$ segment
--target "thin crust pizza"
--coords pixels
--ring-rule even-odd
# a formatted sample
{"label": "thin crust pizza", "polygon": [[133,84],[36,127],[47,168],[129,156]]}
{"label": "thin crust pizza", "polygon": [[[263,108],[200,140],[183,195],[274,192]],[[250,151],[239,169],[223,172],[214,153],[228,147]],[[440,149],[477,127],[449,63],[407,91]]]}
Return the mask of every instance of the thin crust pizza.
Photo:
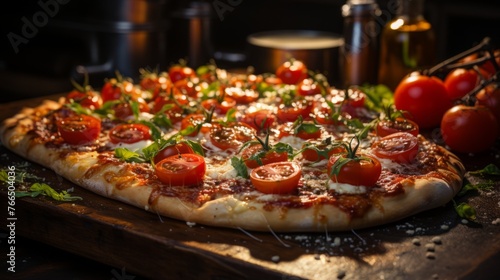
{"label": "thin crust pizza", "polygon": [[320,77],[301,73],[286,83],[276,75],[232,74],[214,67],[206,67],[195,72],[186,71],[188,67],[177,67],[176,72],[146,73],[138,84],[122,77],[106,80],[99,93],[88,87],[79,87],[57,101],[48,100],[36,107],[26,108],[3,122],[0,132],[1,141],[5,147],[27,159],[52,170],[79,186],[101,195],[174,219],[211,226],[260,231],[293,232],[340,231],[363,228],[389,223],[448,203],[461,188],[465,168],[456,156],[418,133],[418,127],[409,120],[401,117],[395,118],[367,108],[364,103],[365,93],[357,88],[342,90],[328,86]]}

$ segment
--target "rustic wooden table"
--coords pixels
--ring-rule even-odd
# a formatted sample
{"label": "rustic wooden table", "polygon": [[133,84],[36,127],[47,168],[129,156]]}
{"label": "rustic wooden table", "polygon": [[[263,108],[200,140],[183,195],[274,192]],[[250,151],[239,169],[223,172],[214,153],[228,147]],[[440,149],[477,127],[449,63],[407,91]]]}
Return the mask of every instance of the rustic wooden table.
{"label": "rustic wooden table", "polygon": [[[478,216],[476,222],[466,222],[457,215],[451,202],[446,205],[385,226],[348,232],[325,232],[314,234],[291,234],[247,233],[237,229],[224,229],[188,224],[156,215],[122,203],[101,197],[77,186],[41,166],[29,163],[0,146],[0,167],[16,166],[18,171],[23,170],[44,178],[46,182],[57,190],[74,189],[74,194],[83,197],[82,201],[68,202],[56,202],[42,197],[15,199],[15,221],[7,213],[7,189],[3,185],[0,192],[0,215],[1,271],[2,279],[140,279],[144,278],[165,279],[255,279],[259,277],[271,279],[490,279],[500,274],[500,185],[489,191],[472,193],[456,200],[466,202],[477,208]],[[468,170],[476,170],[490,163],[500,164],[500,144],[481,156],[461,156]],[[0,120],[12,115],[22,107],[34,105],[41,101],[37,98],[0,105]],[[12,257],[15,262],[15,272],[8,271]]]}

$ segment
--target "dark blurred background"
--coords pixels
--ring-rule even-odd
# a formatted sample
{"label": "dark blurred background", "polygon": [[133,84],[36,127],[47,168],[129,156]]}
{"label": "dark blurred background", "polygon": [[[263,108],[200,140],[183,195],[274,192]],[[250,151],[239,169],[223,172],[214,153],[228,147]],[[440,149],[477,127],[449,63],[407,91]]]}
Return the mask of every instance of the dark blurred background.
{"label": "dark blurred background", "polygon": [[[117,69],[122,75],[138,80],[140,68],[166,70],[168,66],[182,58],[187,60],[190,66],[195,67],[214,59],[218,66],[231,69],[244,67],[252,62],[247,60],[247,36],[260,31],[287,29],[325,31],[341,35],[343,26],[341,7],[346,1],[334,0],[222,0],[197,1],[175,0],[44,0],[34,1],[21,0],[9,2],[10,8],[4,6],[1,11],[2,42],[0,52],[0,102],[63,92],[72,89],[70,78],[82,82],[84,69],[89,73],[91,85],[99,88],[104,78],[114,76]],[[490,36],[497,45],[500,38],[500,2],[481,0],[470,1],[460,0],[434,0],[425,2],[425,15],[434,27],[438,44],[438,60],[442,60],[474,45],[486,36]],[[388,0],[378,1],[382,10],[386,7]]]}

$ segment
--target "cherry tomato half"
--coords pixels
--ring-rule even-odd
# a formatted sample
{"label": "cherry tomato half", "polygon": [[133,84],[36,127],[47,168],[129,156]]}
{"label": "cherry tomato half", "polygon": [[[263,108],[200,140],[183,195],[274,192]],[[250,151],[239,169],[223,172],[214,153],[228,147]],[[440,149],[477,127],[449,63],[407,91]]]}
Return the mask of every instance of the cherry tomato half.
{"label": "cherry tomato half", "polygon": [[313,95],[320,94],[322,90],[319,84],[313,80],[309,78],[305,79],[304,79],[298,83],[297,88],[296,90],[298,95],[303,96],[309,96]]}
{"label": "cherry tomato half", "polygon": [[486,151],[493,146],[498,135],[498,122],[491,111],[486,106],[474,106],[456,105],[446,112],[441,123],[441,132],[444,142],[454,151],[462,153],[477,153]]}
{"label": "cherry tomato half", "polygon": [[67,96],[67,99],[80,104],[82,107],[87,108],[94,110],[100,108],[102,105],[102,100],[100,96],[95,92],[91,91],[83,92],[76,90],[72,90],[74,91],[69,92]]}
{"label": "cherry tomato half", "polygon": [[294,100],[290,105],[281,104],[278,106],[277,113],[277,117],[279,121],[284,122],[293,122],[299,118],[300,115],[304,119],[310,118],[310,114],[312,113],[313,105],[311,101],[304,99]]}
{"label": "cherry tomato half", "polygon": [[111,142],[115,144],[120,143],[125,143],[130,144],[145,140],[149,140],[151,138],[150,129],[147,125],[134,123],[136,124],[120,124],[116,126],[110,130],[109,135]]}
{"label": "cherry tomato half", "polygon": [[264,165],[253,169],[250,174],[250,178],[253,185],[260,192],[268,194],[285,194],[290,193],[297,189],[301,176],[301,168],[299,164],[295,162],[277,162]]}
{"label": "cherry tomato half", "polygon": [[330,157],[327,167],[328,172],[332,181],[336,183],[342,183],[349,184],[357,186],[363,186],[370,187],[375,185],[379,178],[381,173],[381,164],[376,158],[365,155],[364,154],[362,158],[354,159],[348,162],[341,167],[339,172],[337,175],[333,174],[332,169],[335,163],[342,158],[346,158],[346,154],[338,154]]}
{"label": "cherry tomato half", "polygon": [[297,84],[301,81],[307,78],[307,72],[308,70],[304,63],[298,60],[289,60],[280,65],[276,71],[276,75],[283,83],[288,84]]}
{"label": "cherry tomato half", "polygon": [[241,119],[240,121],[249,125],[254,128],[258,131],[264,131],[269,130],[270,127],[275,123],[276,119],[275,115],[269,110],[262,109],[254,112],[244,114]]}
{"label": "cherry tomato half", "polygon": [[195,71],[191,68],[187,66],[178,64],[180,65],[175,65],[171,66],[168,70],[168,74],[170,78],[170,80],[174,83],[180,80],[186,79],[188,78],[192,78],[196,77],[196,75]]}
{"label": "cherry tomato half", "polygon": [[191,146],[184,142],[178,142],[178,143],[171,145],[168,146],[159,151],[155,157],[154,158],[154,162],[157,163],[166,158],[171,156],[183,154],[193,154],[195,153]]}
{"label": "cherry tomato half", "polygon": [[404,118],[397,118],[393,120],[382,120],[377,123],[376,130],[378,137],[384,137],[391,134],[398,132],[406,132],[416,136],[419,134],[419,129],[418,124],[411,120]]}
{"label": "cherry tomato half", "polygon": [[380,139],[372,144],[372,150],[373,154],[379,158],[389,159],[396,162],[401,163],[409,163],[413,161],[416,156],[418,152],[419,146],[417,137],[407,132],[397,132],[384,137]]}
{"label": "cherry tomato half", "polygon": [[402,80],[396,89],[394,95],[394,103],[397,110],[406,111],[410,114],[410,118],[416,122],[420,128],[428,128],[437,127],[440,123],[442,117],[447,110],[452,107],[452,101],[448,98],[446,89],[443,82],[438,78],[433,76],[431,77],[423,75],[417,72],[413,72]]}
{"label": "cherry tomato half", "polygon": [[[241,152],[241,157],[245,164],[249,168],[255,168],[262,165],[256,160],[250,158],[256,154],[263,152],[263,148],[261,144],[255,144],[247,147]],[[263,166],[270,163],[288,161],[288,154],[285,152],[280,153],[271,150],[271,151],[264,152],[263,156],[259,159],[261,160]]]}
{"label": "cherry tomato half", "polygon": [[162,183],[172,186],[192,186],[200,184],[203,180],[206,170],[206,164],[204,158],[197,154],[180,154],[176,155],[170,156],[156,163],[155,167],[156,174]]}
{"label": "cherry tomato half", "polygon": [[74,145],[78,145],[85,144],[95,141],[99,137],[101,129],[101,121],[94,117],[86,115],[71,115],[60,120],[56,123],[59,133],[66,143]]}

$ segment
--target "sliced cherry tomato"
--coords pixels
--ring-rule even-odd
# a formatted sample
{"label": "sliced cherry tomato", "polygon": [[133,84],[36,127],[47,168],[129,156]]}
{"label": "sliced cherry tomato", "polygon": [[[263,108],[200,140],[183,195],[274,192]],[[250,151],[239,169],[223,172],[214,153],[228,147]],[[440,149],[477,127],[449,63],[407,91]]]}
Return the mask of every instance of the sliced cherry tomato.
{"label": "sliced cherry tomato", "polygon": [[134,84],[130,80],[119,77],[118,79],[112,78],[106,81],[101,89],[101,95],[103,102],[111,101],[115,100],[119,100],[123,94],[129,94],[135,99],[138,97],[136,92],[134,92]]}
{"label": "sliced cherry tomato", "polygon": [[185,142],[178,142],[178,143],[171,145],[167,146],[157,153],[157,154],[154,158],[154,162],[157,163],[166,158],[171,156],[183,154],[193,154],[195,153],[191,146]]}
{"label": "sliced cherry tomato", "polygon": [[327,166],[328,172],[332,181],[336,183],[343,183],[358,186],[363,186],[370,187],[375,185],[379,178],[381,173],[381,163],[375,158],[367,155],[357,156],[341,166],[338,175],[334,173],[333,169],[339,160],[344,160],[347,158],[347,154],[343,153],[344,154],[337,154],[330,157]]}
{"label": "sliced cherry tomato", "polygon": [[[364,92],[357,88],[350,88],[346,91],[344,90],[337,90],[335,89],[330,92],[331,99],[330,101],[334,104],[343,104],[344,107],[346,105],[357,108],[364,107],[365,105],[366,95]],[[346,94],[347,91],[347,95]]]}
{"label": "sliced cherry tomato", "polygon": [[217,98],[203,100],[201,103],[202,107],[203,107],[207,110],[212,110],[210,109],[214,108],[214,112],[220,114],[226,114],[229,110],[230,109],[235,107],[237,102],[233,99],[229,97],[226,97],[222,99],[224,100],[215,99]]}
{"label": "sliced cherry tomato", "polygon": [[276,75],[283,83],[288,84],[297,84],[304,79],[307,78],[307,73],[308,69],[302,61],[292,59],[287,61],[280,65],[276,71]]}
{"label": "sliced cherry tomato", "polygon": [[305,119],[309,119],[312,112],[313,106],[310,100],[303,99],[299,99],[294,101],[289,105],[281,104],[278,106],[277,115],[278,120],[282,122],[293,122],[299,118],[299,116]]}
{"label": "sliced cherry tomato", "polygon": [[493,86],[488,86],[481,90],[476,96],[476,105],[481,105],[489,108],[490,110],[495,116],[499,125],[499,132],[500,130],[500,87],[497,85],[491,85]]}
{"label": "sliced cherry tomato", "polygon": [[264,165],[253,169],[250,175],[251,182],[256,189],[261,192],[267,194],[284,194],[291,193],[297,189],[302,173],[300,165],[295,162],[277,162]]}
{"label": "sliced cherry tomato", "polygon": [[312,139],[317,139],[321,137],[322,131],[321,129],[322,128],[311,122],[303,122],[298,124],[294,122],[287,122],[278,126],[279,133],[278,138],[280,139],[284,137],[290,136],[294,136],[305,140]]}
{"label": "sliced cherry tomato", "polygon": [[202,114],[193,113],[188,115],[181,120],[181,129],[183,130],[188,128],[191,127],[195,128],[197,127],[199,128],[188,135],[193,137],[199,134],[199,133],[206,134],[204,133],[209,133],[213,125],[212,123],[208,122],[207,118],[208,117]]}
{"label": "sliced cherry tomato", "polygon": [[170,78],[170,80],[174,83],[180,80],[186,79],[188,78],[192,78],[196,77],[196,75],[195,71],[191,68],[187,66],[180,64],[179,64],[171,66],[168,70],[168,74]]}
{"label": "sliced cherry tomato", "polygon": [[408,163],[412,162],[415,158],[417,154],[419,149],[418,138],[415,136],[407,132],[396,132],[382,138],[374,142],[371,147],[373,154],[379,158],[389,159],[396,162],[401,163]]}
{"label": "sliced cherry tomato", "polygon": [[111,142],[115,144],[120,143],[125,143],[130,144],[145,140],[149,140],[151,138],[150,129],[147,125],[135,123],[133,124],[120,124],[116,126],[110,130],[109,135]]}
{"label": "sliced cherry tomato", "polygon": [[406,118],[399,117],[393,120],[385,119],[378,122],[376,128],[376,132],[379,137],[384,137],[391,134],[398,132],[406,132],[416,136],[419,134],[419,129],[418,124],[413,121]]}
{"label": "sliced cherry tomato", "polygon": [[56,124],[59,133],[66,143],[73,145],[79,145],[86,144],[90,143],[94,141],[99,137],[101,130],[101,121],[94,117],[86,115],[71,115],[58,120]]}
{"label": "sliced cherry tomato", "polygon": [[180,95],[175,95],[174,97],[160,96],[156,98],[152,109],[153,113],[157,113],[164,109],[164,105],[168,105],[168,109],[165,110],[164,113],[167,117],[169,119],[174,123],[178,123],[180,121],[184,118],[183,111],[183,106],[187,106],[189,102],[186,96]]}
{"label": "sliced cherry tomato", "polygon": [[156,99],[162,90],[164,91],[168,88],[172,87],[172,84],[168,77],[168,73],[164,72],[158,73],[140,69],[141,77],[139,85],[142,90],[148,91],[152,93],[152,100]]}
{"label": "sliced cherry tomato", "polygon": [[206,164],[204,159],[205,158],[197,154],[180,154],[176,155],[170,156],[162,160],[155,165],[156,174],[161,182],[170,186],[193,186],[198,185],[203,182],[203,178],[206,172]]}
{"label": "sliced cherry tomato", "polygon": [[[241,152],[241,157],[245,164],[249,168],[255,168],[259,166],[271,163],[277,162],[288,161],[288,155],[286,152],[280,153],[273,151],[265,151],[261,144],[255,144],[247,147]],[[262,164],[260,164],[256,159],[252,159],[253,156],[259,154],[263,156],[259,158]]]}
{"label": "sliced cherry tomato", "polygon": [[122,88],[115,82],[106,82],[101,89],[101,95],[103,102],[111,101],[120,99],[120,98],[122,94]]}
{"label": "sliced cherry tomato", "polygon": [[444,142],[454,151],[462,153],[478,153],[483,152],[492,147],[499,133],[497,120],[489,108],[480,105],[474,106],[456,105],[447,111],[444,115],[441,124],[441,132]]}
{"label": "sliced cherry tomato", "polygon": [[70,101],[78,103],[83,107],[93,110],[100,108],[102,105],[102,100],[100,96],[95,92],[91,91],[83,92],[76,90],[72,90],[74,91],[69,92],[66,98]]}
{"label": "sliced cherry tomato", "polygon": [[238,103],[243,104],[248,104],[252,102],[255,102],[259,97],[259,93],[253,89],[245,89],[238,87],[228,87],[224,89],[226,96],[231,98],[234,100]]}
{"label": "sliced cherry tomato", "polygon": [[470,92],[478,85],[480,81],[478,73],[473,69],[458,68],[451,71],[446,77],[444,81],[448,96],[449,99],[454,100],[460,99]]}
{"label": "sliced cherry tomato", "polygon": [[210,140],[213,145],[223,150],[227,150],[230,149],[235,150],[239,150],[243,144],[253,139],[257,131],[252,127],[244,123],[240,122],[232,122],[222,125],[214,125],[210,131]]}
{"label": "sliced cherry tomato", "polygon": [[249,125],[254,128],[258,131],[266,131],[270,129],[274,124],[276,120],[276,118],[272,112],[273,111],[263,109],[253,112],[244,114],[240,121]]}
{"label": "sliced cherry tomato", "polygon": [[334,146],[323,141],[313,140],[309,140],[303,144],[302,157],[306,160],[312,162],[317,162],[325,159],[329,159],[332,155],[345,152],[345,148],[340,146]]}
{"label": "sliced cherry tomato", "polygon": [[236,139],[236,135],[234,129],[224,126],[220,125],[216,125],[211,128],[209,136],[212,144],[220,149],[225,150],[231,149],[236,150],[243,144]]}
{"label": "sliced cherry tomato", "polygon": [[430,128],[439,126],[442,117],[447,110],[452,107],[452,102],[448,97],[446,89],[443,82],[438,78],[433,76],[431,77],[423,75],[418,72],[413,72],[402,80],[396,89],[394,95],[394,103],[397,110],[408,111],[412,120],[413,120],[418,124],[420,128]]}
{"label": "sliced cherry tomato", "polygon": [[304,79],[298,83],[297,88],[296,90],[298,95],[305,96],[310,96],[318,94],[321,94],[322,90],[320,85],[316,82],[309,78],[305,79]]}
{"label": "sliced cherry tomato", "polygon": [[192,97],[196,97],[198,93],[195,83],[190,79],[183,79],[176,81],[174,84],[174,88],[181,94],[186,95]]}
{"label": "sliced cherry tomato", "polygon": [[[114,106],[113,107],[114,114],[116,118],[123,120],[124,120],[134,115],[134,113],[132,109],[131,104],[127,102],[123,102],[125,103],[120,103]],[[135,104],[138,106],[139,112],[148,113],[150,112],[150,109],[148,105],[143,101],[132,101],[137,103]]]}

